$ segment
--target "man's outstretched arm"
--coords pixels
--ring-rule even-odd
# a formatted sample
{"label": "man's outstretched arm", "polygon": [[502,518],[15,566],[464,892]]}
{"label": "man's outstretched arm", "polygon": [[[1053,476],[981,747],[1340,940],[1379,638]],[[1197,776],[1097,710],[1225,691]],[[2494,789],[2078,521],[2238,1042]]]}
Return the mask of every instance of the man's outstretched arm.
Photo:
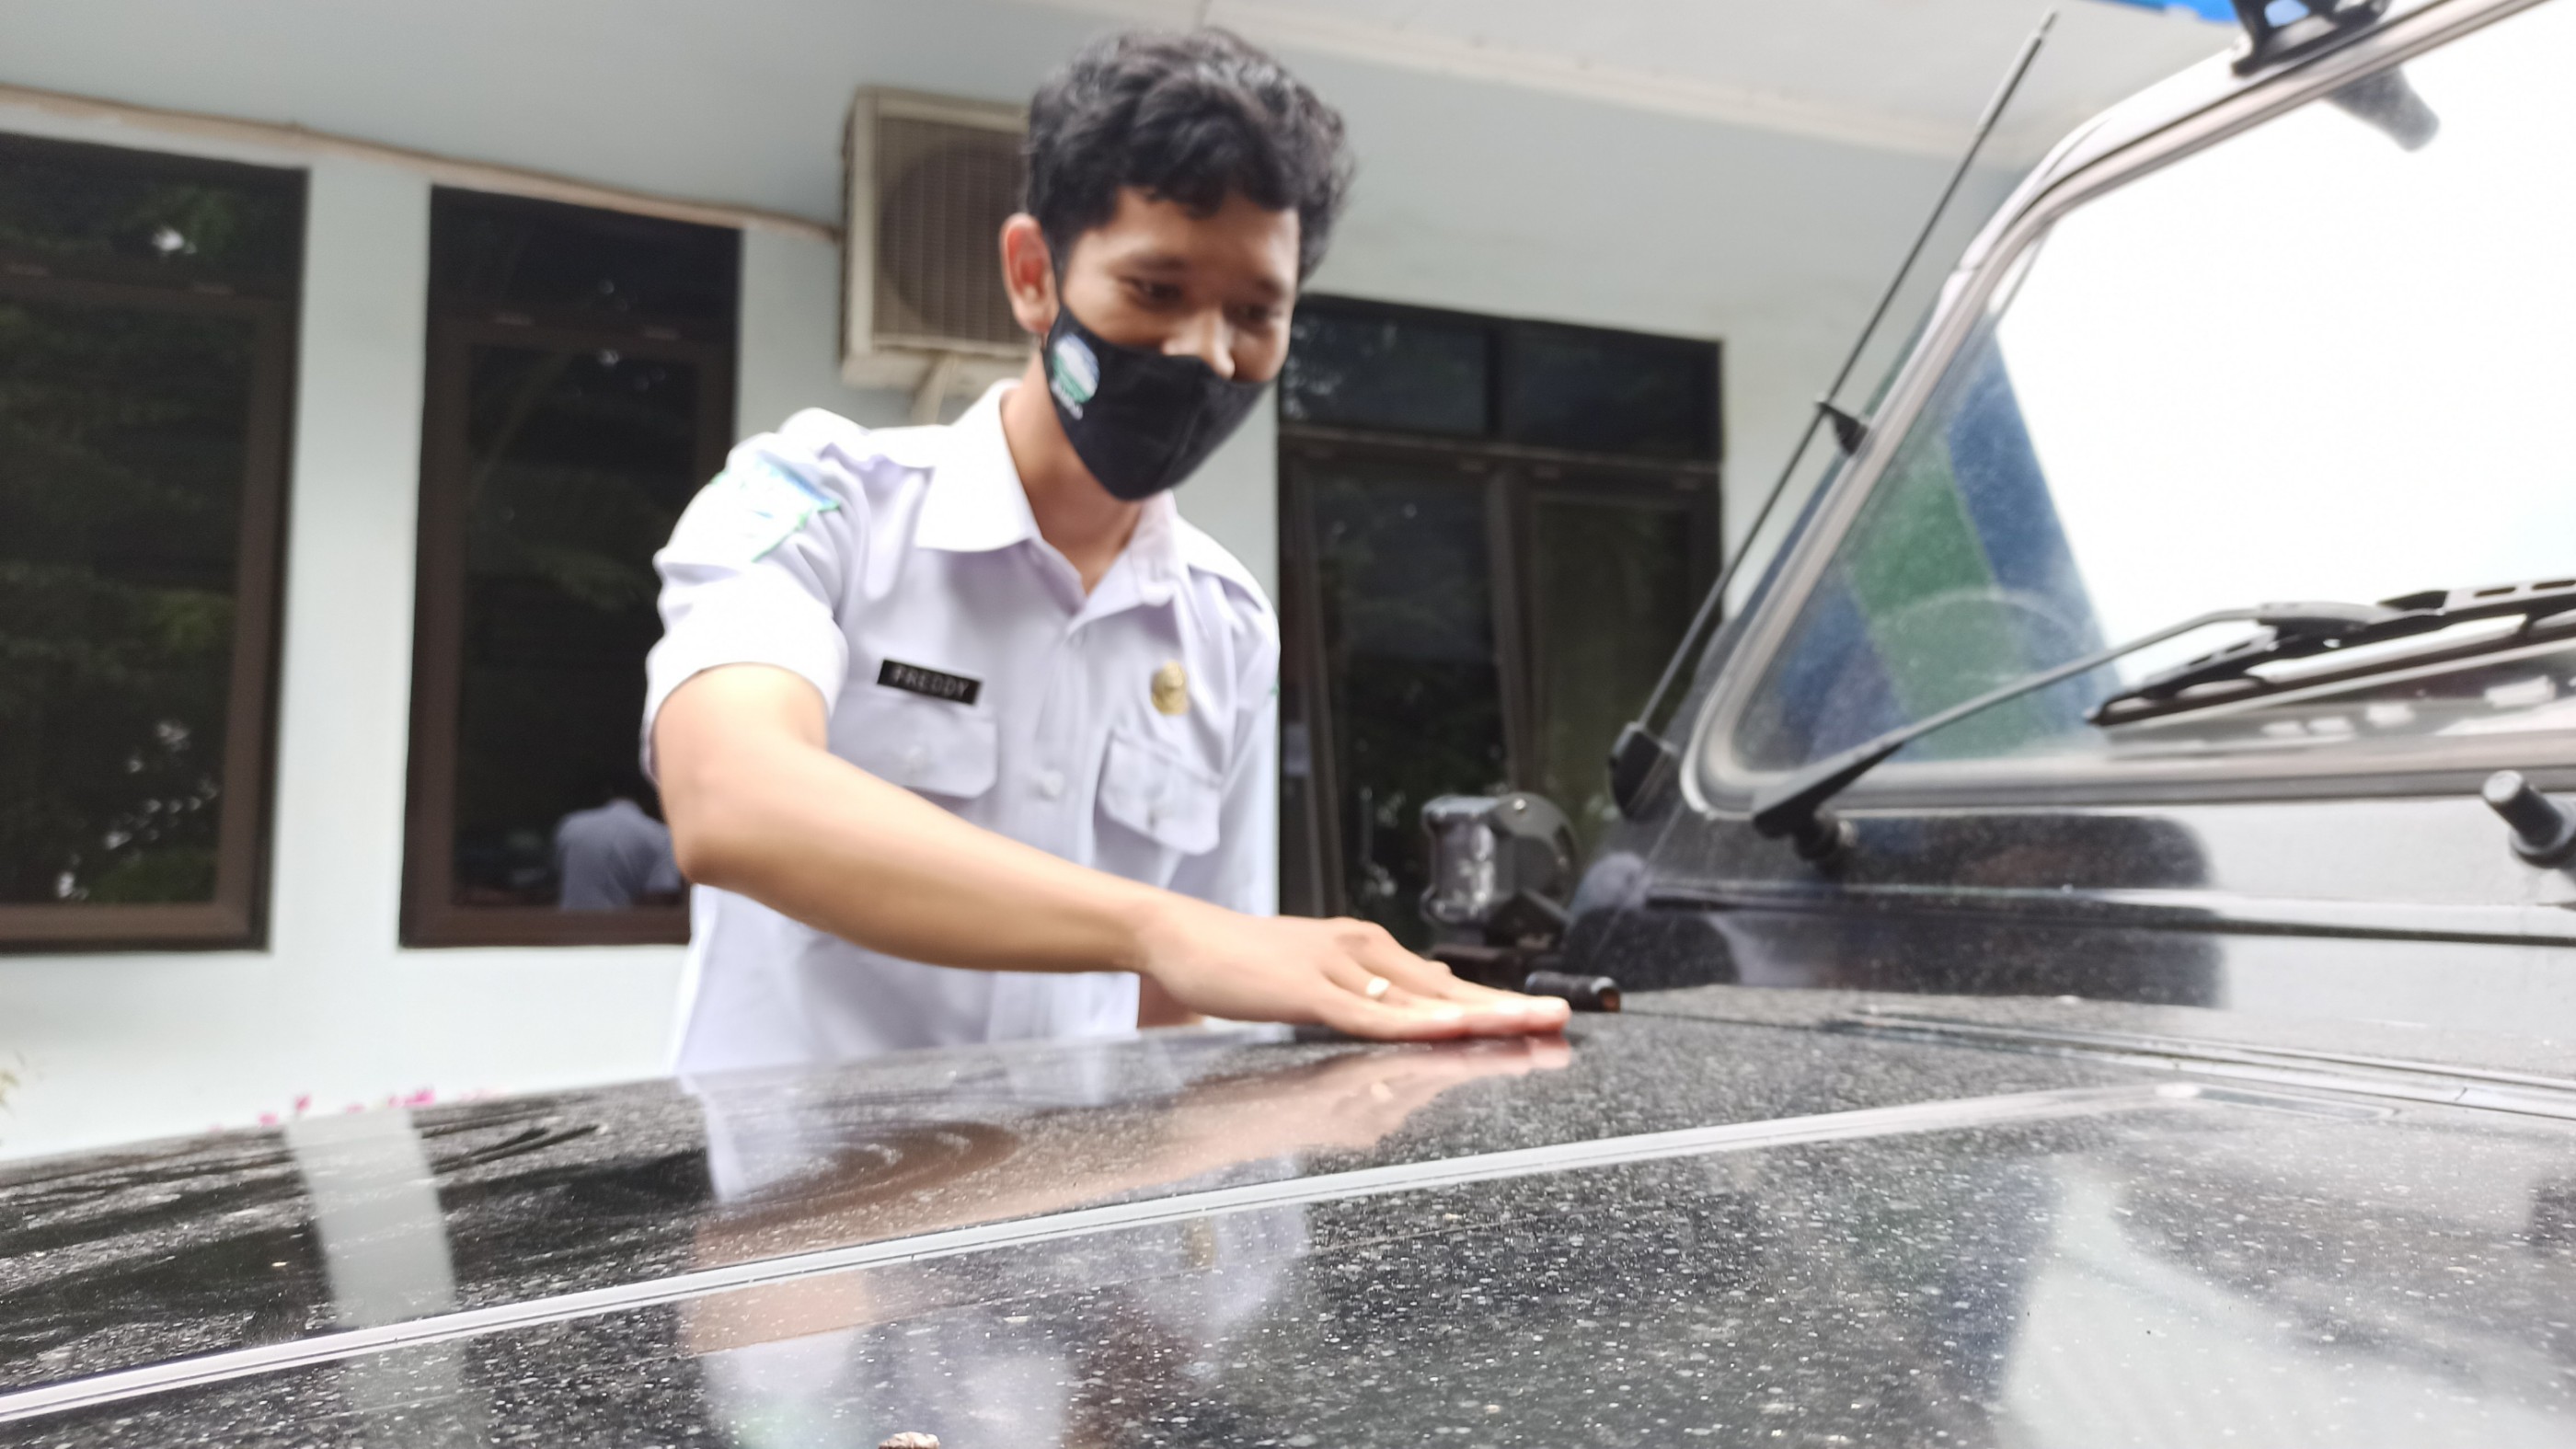
{"label": "man's outstretched arm", "polygon": [[[653,753],[678,862],[689,879],[745,895],[806,924],[885,954],[953,968],[1034,971],[1135,970],[1190,1009],[1228,1018],[1323,1024],[1358,1036],[1426,1038],[1555,1030],[1566,1018],[1565,1004],[1462,983],[1367,922],[1251,917],[1078,865],[973,825],[828,753],[825,704],[813,685],[788,669],[745,663],[704,670],[675,689],[654,718]],[[1366,993],[1377,978],[1390,983],[1375,999]]]}

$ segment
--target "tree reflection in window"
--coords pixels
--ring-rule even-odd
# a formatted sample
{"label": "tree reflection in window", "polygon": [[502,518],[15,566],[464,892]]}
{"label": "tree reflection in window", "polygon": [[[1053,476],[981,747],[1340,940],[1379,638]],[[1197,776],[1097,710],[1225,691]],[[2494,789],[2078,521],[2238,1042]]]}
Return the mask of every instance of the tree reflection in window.
{"label": "tree reflection in window", "polygon": [[300,177],[113,149],[0,139],[0,742],[0,907],[226,906],[227,917],[121,917],[113,932],[10,914],[8,934],[19,939],[179,938],[238,944],[251,935],[267,703],[286,347],[302,214]]}

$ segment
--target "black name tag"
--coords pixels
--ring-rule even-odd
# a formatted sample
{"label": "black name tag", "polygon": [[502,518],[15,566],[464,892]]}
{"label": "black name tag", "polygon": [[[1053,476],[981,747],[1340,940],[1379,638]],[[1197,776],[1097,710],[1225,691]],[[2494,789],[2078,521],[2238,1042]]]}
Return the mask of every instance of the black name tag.
{"label": "black name tag", "polygon": [[888,659],[882,664],[877,680],[878,685],[970,706],[977,701],[982,681]]}

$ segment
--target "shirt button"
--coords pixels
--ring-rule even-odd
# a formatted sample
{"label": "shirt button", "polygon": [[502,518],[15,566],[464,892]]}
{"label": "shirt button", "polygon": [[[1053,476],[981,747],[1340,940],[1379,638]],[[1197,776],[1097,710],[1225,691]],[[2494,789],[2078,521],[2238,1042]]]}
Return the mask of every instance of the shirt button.
{"label": "shirt button", "polygon": [[908,775],[917,776],[924,770],[930,760],[927,747],[916,745],[907,749],[902,756],[902,763]]}
{"label": "shirt button", "polygon": [[1049,800],[1059,799],[1063,793],[1066,782],[1062,772],[1054,770],[1045,770],[1036,777],[1036,787],[1040,795]]}

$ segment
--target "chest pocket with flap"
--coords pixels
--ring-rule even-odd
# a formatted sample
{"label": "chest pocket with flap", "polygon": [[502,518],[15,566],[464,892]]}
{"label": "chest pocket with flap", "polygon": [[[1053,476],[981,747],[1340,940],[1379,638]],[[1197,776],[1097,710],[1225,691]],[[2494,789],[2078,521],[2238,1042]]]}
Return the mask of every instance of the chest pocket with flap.
{"label": "chest pocket with flap", "polygon": [[897,695],[864,700],[833,720],[831,731],[835,752],[877,777],[920,793],[958,799],[973,799],[991,790],[998,774],[998,733],[995,719],[951,702]]}
{"label": "chest pocket with flap", "polygon": [[1110,819],[1182,855],[1202,854],[1218,845],[1222,782],[1213,774],[1171,748],[1115,728],[1110,734],[1098,794],[1099,809]]}

